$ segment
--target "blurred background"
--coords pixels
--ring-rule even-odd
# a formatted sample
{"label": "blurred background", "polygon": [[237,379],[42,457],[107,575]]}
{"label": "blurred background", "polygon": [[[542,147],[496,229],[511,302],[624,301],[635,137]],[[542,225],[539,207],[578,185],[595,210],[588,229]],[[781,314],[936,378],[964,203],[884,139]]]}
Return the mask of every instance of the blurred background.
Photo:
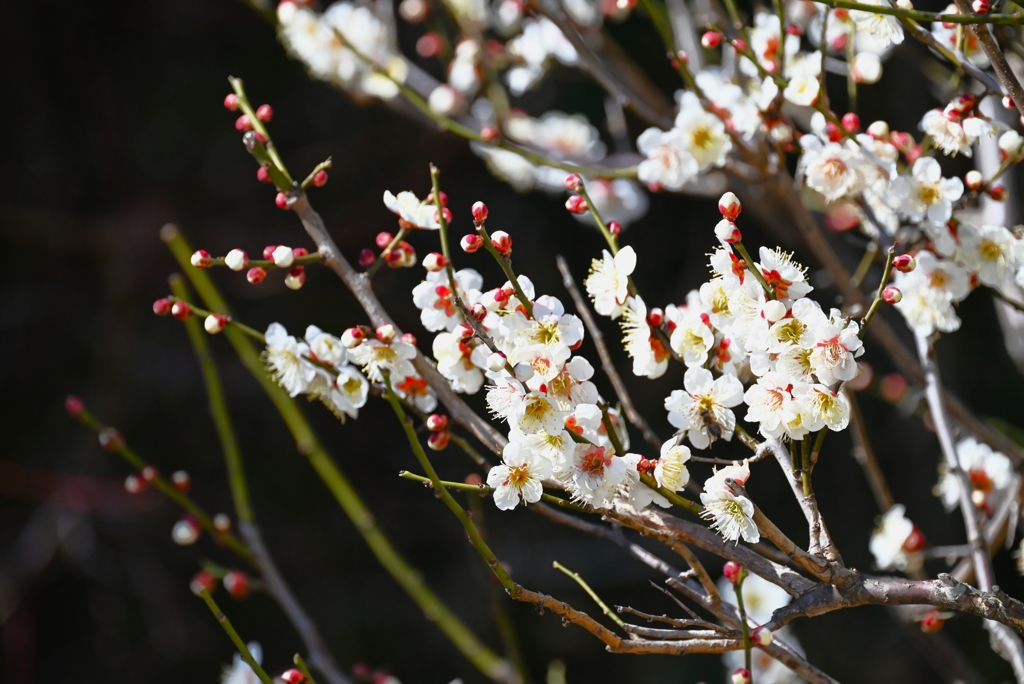
{"label": "blurred background", "polygon": [[[232,512],[221,452],[207,410],[202,380],[182,325],[150,313],[177,267],[157,234],[166,222],[175,222],[192,243],[218,256],[237,246],[257,255],[267,243],[312,247],[294,216],[276,208],[222,105],[229,74],[245,78],[251,100],[274,106],[273,136],[295,176],[332,155],[330,183],[310,196],[349,259],[396,223],[379,199],[385,189],[428,192],[430,161],[440,166],[457,237],[470,228],[471,202],[486,200],[493,227],[514,235],[516,266],[546,292],[568,301],[553,262],[564,254],[579,279],[602,246],[598,235],[560,209],[564,197],[517,193],[487,173],[465,143],[378,105],[359,106],[286,57],[269,24],[243,4],[229,0],[10,2],[0,27],[0,61],[5,103],[0,110],[0,242],[7,264],[0,277],[0,676],[8,684],[118,682],[216,682],[235,650],[188,584],[203,559],[238,568],[236,559],[205,537],[192,547],[176,546],[169,533],[180,512],[153,490],[134,496],[123,491],[127,465],[98,446],[95,434],[66,417],[62,400],[72,392],[165,474],[183,468],[191,474],[193,496],[210,512]],[[256,513],[271,551],[345,670],[358,663],[389,671],[404,682],[484,681],[387,575],[306,462],[263,394],[222,339],[211,339],[242,443]],[[372,398],[357,420],[342,425],[316,404],[304,408],[336,463],[348,474],[398,549],[481,638],[498,649],[493,603],[496,593],[512,616],[533,679],[541,682],[551,660],[563,660],[569,682],[720,682],[725,675],[718,656],[613,656],[586,632],[500,596],[456,521],[428,491],[395,475],[415,463],[386,406]],[[525,510],[503,515],[487,504],[482,514],[494,548],[520,583],[594,612],[582,590],[550,566],[554,559],[581,573],[606,601],[654,613],[679,613],[667,597],[648,586],[659,577],[615,546],[558,526]],[[932,638],[893,620],[883,608],[860,608],[792,625],[811,661],[842,682],[943,681]],[[705,278],[717,207],[709,199],[653,194],[649,213],[623,237],[639,254],[638,285],[657,306],[679,301]],[[881,466],[895,495],[934,545],[962,543],[960,513],[946,514],[931,492],[940,458],[934,434],[866,391],[860,401]],[[1022,379],[1005,351],[990,297],[979,291],[959,307],[964,329],[941,340],[944,382],[980,414],[1021,426]],[[223,268],[213,273],[241,320],[261,330],[276,320],[295,332],[312,323],[335,333],[366,320],[340,282],[328,271],[310,267],[305,289],[292,293],[273,275],[258,288]],[[848,564],[871,570],[867,542],[878,511],[845,434],[828,439],[815,479],[820,504]],[[905,45],[880,84],[862,89],[862,122],[886,116],[893,128],[914,131],[923,111],[937,104],[920,69],[928,54],[915,44]],[[268,670],[283,671],[302,644],[276,604],[260,592],[238,603],[221,591],[216,595],[244,638],[261,642]],[[603,91],[575,71],[559,70],[515,104],[534,114],[556,108],[603,120]],[[610,29],[668,92],[678,87],[647,22],[637,16]],[[807,539],[801,516],[774,467],[761,467],[751,487],[759,503],[798,541]],[[1010,680],[1010,669],[991,651],[976,619],[955,618],[944,629],[989,681]],[[402,326],[426,339],[409,294],[423,272],[419,268],[379,273],[374,287]],[[655,381],[627,378],[638,406],[663,436],[670,434],[661,400],[682,382],[682,366]],[[451,447],[434,458],[443,477],[460,480],[475,469],[466,457]],[[1000,584],[1013,596],[1024,592],[1009,551],[994,560]],[[801,247],[746,220],[745,242]],[[852,268],[863,249],[862,239],[836,234],[833,240]],[[500,271],[485,258],[458,254],[455,265],[476,267],[494,285]],[[866,358],[878,376],[899,370],[870,345]],[[428,234],[411,238],[421,256],[436,248]],[[724,445],[716,456],[743,458],[739,445]],[[400,40],[410,46],[418,34],[402,24]],[[826,286],[815,294],[826,305],[834,295]],[[629,118],[633,139],[643,127]],[[711,470],[695,465],[698,482]]]}

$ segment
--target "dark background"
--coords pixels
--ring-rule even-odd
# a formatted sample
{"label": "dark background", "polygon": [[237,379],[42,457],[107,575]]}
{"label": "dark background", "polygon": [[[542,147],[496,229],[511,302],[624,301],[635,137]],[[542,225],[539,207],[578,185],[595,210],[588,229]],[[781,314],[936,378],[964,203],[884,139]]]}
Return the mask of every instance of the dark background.
{"label": "dark background", "polygon": [[[3,105],[0,109],[0,242],[5,264],[0,279],[0,670],[5,682],[213,682],[235,650],[187,583],[203,558],[237,568],[236,560],[205,537],[193,547],[177,547],[168,534],[179,512],[154,492],[134,497],[123,492],[126,464],[98,447],[95,435],[64,415],[63,396],[74,392],[165,474],[182,467],[191,473],[194,497],[211,512],[231,510],[223,464],[194,356],[179,322],[149,312],[176,266],[156,233],[165,222],[175,221],[193,244],[220,255],[237,246],[254,255],[271,242],[311,247],[294,216],[276,209],[221,104],[228,74],[245,77],[252,100],[274,105],[273,134],[295,176],[329,155],[336,161],[328,186],[311,194],[338,243],[350,259],[395,221],[379,200],[384,189],[428,191],[428,161],[441,166],[458,237],[468,227],[471,202],[486,199],[493,227],[514,235],[517,269],[566,302],[553,254],[564,253],[580,278],[601,242],[559,208],[563,198],[518,194],[489,175],[463,142],[377,106],[360,107],[326,84],[311,81],[277,44],[272,28],[244,5],[226,0],[159,2],[7,2],[0,35]],[[222,339],[212,339],[246,460],[257,515],[275,557],[345,669],[359,661],[390,670],[406,683],[483,680],[386,574],[301,455],[261,391]],[[338,465],[349,475],[394,543],[466,623],[496,649],[491,580],[454,519],[427,491],[394,475],[415,463],[386,406],[372,399],[358,419],[343,426],[314,404],[306,411]],[[557,559],[583,575],[607,601],[657,613],[679,611],[646,581],[658,578],[615,546],[569,531],[524,510],[502,515],[485,502],[484,518],[495,549],[521,583],[594,611],[582,591],[550,566]],[[933,648],[877,608],[861,608],[793,625],[812,661],[843,682],[939,680],[921,648]],[[569,681],[721,682],[719,657],[611,656],[586,632],[507,600],[535,680],[554,657],[566,661]],[[625,236],[642,257],[636,280],[652,306],[680,300],[704,279],[717,214],[713,201],[656,194],[648,215]],[[939,459],[936,440],[918,421],[867,395],[860,400],[883,468],[896,497],[935,545],[963,541],[960,514],[946,515],[930,492]],[[1020,424],[1021,377],[1007,358],[988,295],[977,293],[960,308],[965,329],[941,341],[945,381],[978,412]],[[306,288],[293,294],[274,275],[257,288],[225,269],[214,274],[242,320],[259,329],[276,320],[298,333],[311,322],[335,333],[366,320],[336,277],[311,267]],[[830,437],[815,478],[820,502],[847,563],[869,569],[867,542],[877,510],[845,435]],[[893,128],[915,131],[920,115],[935,103],[919,67],[927,55],[918,45],[905,45],[879,85],[862,89],[862,121],[888,116]],[[244,637],[263,643],[268,669],[279,673],[302,645],[276,605],[261,593],[239,603],[217,595]],[[601,92],[580,75],[561,70],[519,104],[535,114],[556,107],[601,119]],[[757,501],[799,542],[807,537],[797,510],[774,468],[764,465],[750,484]],[[957,618],[945,630],[994,682],[1011,678],[974,618]],[[404,328],[422,333],[409,293],[422,274],[419,268],[379,273],[374,285]],[[650,27],[639,17],[613,29],[619,40],[646,62],[666,91],[676,88]],[[670,434],[660,402],[682,382],[681,366],[654,382],[629,379],[637,402],[662,435]],[[444,477],[460,479],[474,470],[467,458],[451,448],[434,458]],[[995,559],[999,582],[1013,594],[1024,595],[1008,551]],[[492,286],[500,273],[486,258],[459,255],[455,264],[478,268]],[[859,256],[857,238],[836,237],[851,266]],[[872,348],[866,357],[880,373],[895,370]],[[752,244],[768,239],[748,220],[742,226]],[[427,234],[413,239],[420,256],[436,248]],[[724,445],[716,455],[743,457],[739,445]],[[413,42],[417,31],[405,26],[402,42]]]}

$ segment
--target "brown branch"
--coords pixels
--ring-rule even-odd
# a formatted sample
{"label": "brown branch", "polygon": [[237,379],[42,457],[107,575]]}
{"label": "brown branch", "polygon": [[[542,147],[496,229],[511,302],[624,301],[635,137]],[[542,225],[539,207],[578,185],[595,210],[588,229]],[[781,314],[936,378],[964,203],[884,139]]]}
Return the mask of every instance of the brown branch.
{"label": "brown branch", "polygon": [[[974,34],[992,65],[997,77],[1015,104],[1020,114],[1024,117],[1024,89],[1011,68],[991,31],[987,25],[968,25],[968,30]],[[968,0],[954,0],[960,14],[966,15],[974,13]]]}
{"label": "brown branch", "polygon": [[728,630],[712,623],[697,619],[682,620],[669,617],[665,615],[657,616],[645,613],[628,606],[616,606],[616,612],[630,614],[642,618],[650,622],[661,622],[681,629],[694,628],[700,628],[713,630],[724,633],[728,633]]}
{"label": "brown branch", "polygon": [[608,378],[626,417],[643,435],[644,439],[659,451],[663,442],[654,432],[643,416],[635,408],[627,388],[612,359],[602,333],[586,300],[580,291],[564,258],[559,254],[556,258],[557,266],[562,276],[563,284],[569,293],[599,356],[602,369]]}
{"label": "brown branch", "polygon": [[[355,270],[343,256],[328,232],[320,215],[312,208],[304,191],[298,189],[289,194],[288,204],[300,219],[306,231],[315,243],[324,262],[344,283],[352,293],[374,325],[395,324],[373,291],[370,280]],[[451,387],[450,383],[439,373],[424,355],[418,352],[413,364],[419,373],[435,391],[439,400],[448,410],[453,419],[468,430],[486,447],[496,453],[500,453],[507,441],[490,423],[476,414]]]}

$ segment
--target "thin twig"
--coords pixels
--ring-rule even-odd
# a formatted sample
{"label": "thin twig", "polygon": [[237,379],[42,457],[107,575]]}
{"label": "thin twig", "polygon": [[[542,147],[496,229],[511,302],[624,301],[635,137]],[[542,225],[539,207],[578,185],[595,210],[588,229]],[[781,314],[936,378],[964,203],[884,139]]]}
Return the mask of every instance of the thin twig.
{"label": "thin twig", "polygon": [[245,642],[241,638],[231,623],[210,595],[207,589],[203,588],[199,591],[199,595],[205,602],[233,643],[243,659],[263,684],[273,684],[271,679],[252,655]]}

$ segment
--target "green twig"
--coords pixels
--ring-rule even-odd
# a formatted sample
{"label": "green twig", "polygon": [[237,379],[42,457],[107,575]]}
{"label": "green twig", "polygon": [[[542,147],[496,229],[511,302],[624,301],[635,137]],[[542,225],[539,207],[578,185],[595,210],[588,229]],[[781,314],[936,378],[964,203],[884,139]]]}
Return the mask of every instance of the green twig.
{"label": "green twig", "polygon": [[882,293],[888,283],[892,270],[892,265],[895,254],[895,244],[888,251],[883,273],[877,290],[875,298],[870,306],[868,311],[861,321],[858,336],[863,339],[867,326],[882,302]]}
{"label": "green twig", "polygon": [[273,684],[272,680],[255,659],[224,613],[220,609],[206,588],[199,590],[199,595],[205,602],[238,650],[243,659],[249,666],[263,684]]}
{"label": "green twig", "polygon": [[307,665],[300,654],[296,653],[293,658],[293,662],[306,678],[306,682],[309,684],[317,684],[310,671]]}
{"label": "green twig", "polygon": [[813,0],[814,2],[838,9],[858,10],[869,13],[894,16],[899,18],[927,22],[939,22],[959,24],[984,24],[1017,25],[1024,24],[1024,17],[1021,13],[1003,14],[954,14],[927,12],[890,6],[882,4],[865,4],[849,0]]}
{"label": "green twig", "polygon": [[557,561],[553,561],[553,567],[559,570],[577,582],[602,610],[603,614],[609,618],[621,628],[625,629],[625,623],[614,611],[610,610],[600,597],[594,591],[582,578],[578,573],[571,571]]}

